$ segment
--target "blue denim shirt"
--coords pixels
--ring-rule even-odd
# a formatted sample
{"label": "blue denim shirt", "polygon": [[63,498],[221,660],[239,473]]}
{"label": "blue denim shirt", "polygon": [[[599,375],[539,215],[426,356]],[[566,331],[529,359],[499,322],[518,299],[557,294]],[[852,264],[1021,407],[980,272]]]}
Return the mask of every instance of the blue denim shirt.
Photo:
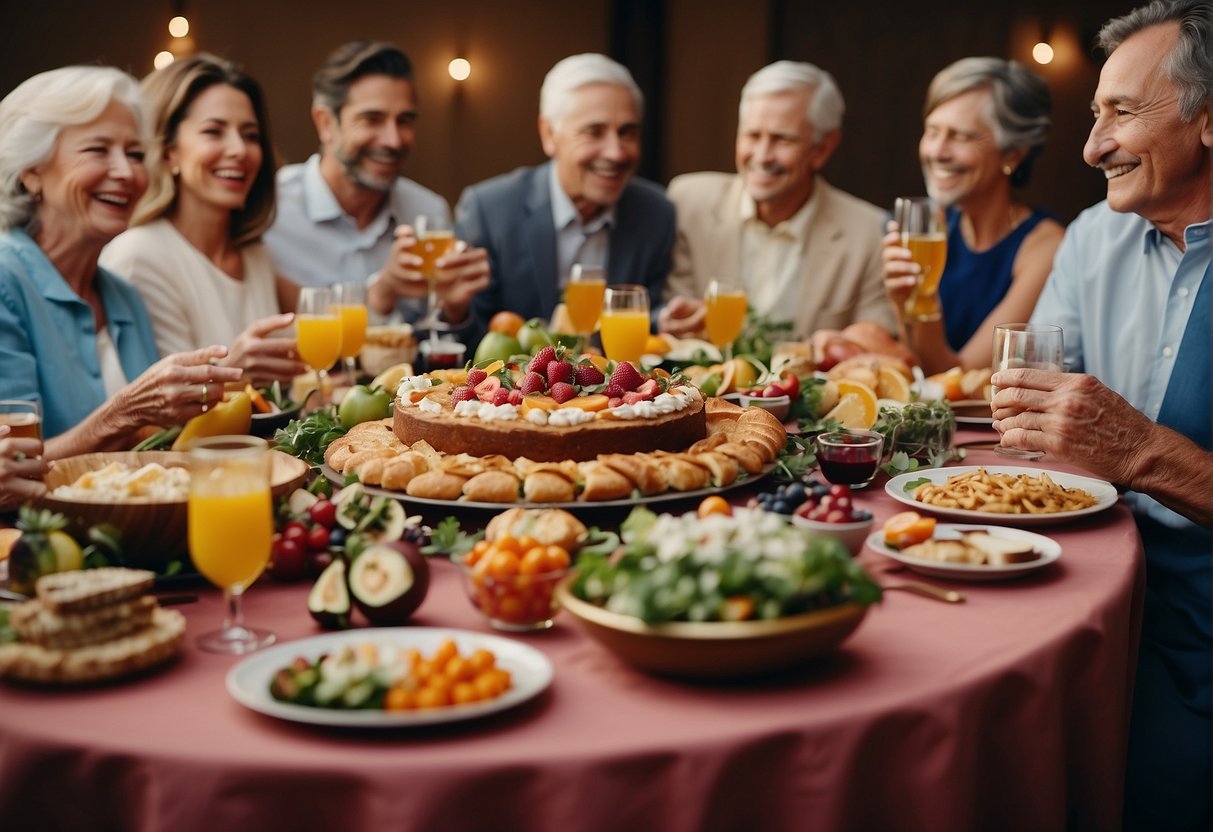
{"label": "blue denim shirt", "polygon": [[[96,346],[97,335],[92,308],[77,296],[36,243],[21,229],[0,232],[0,398],[41,401],[44,438],[53,438],[80,423],[106,399]],[[96,285],[106,315],[109,331],[127,379],[135,379],[158,358],[148,313],[136,290],[112,273],[98,267]]]}

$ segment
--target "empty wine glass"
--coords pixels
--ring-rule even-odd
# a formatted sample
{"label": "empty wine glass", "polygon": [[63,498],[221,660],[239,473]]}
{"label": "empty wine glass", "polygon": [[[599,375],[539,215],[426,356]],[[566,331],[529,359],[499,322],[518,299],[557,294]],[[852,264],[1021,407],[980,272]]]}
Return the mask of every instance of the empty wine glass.
{"label": "empty wine glass", "polygon": [[[992,356],[992,367],[994,372],[1009,369],[1026,368],[1060,372],[1063,368],[1063,333],[1060,327],[1052,325],[1021,323],[996,325],[993,341]],[[1007,446],[1001,442],[994,450],[1001,455],[1019,459],[1037,459],[1045,454],[1041,451],[1022,449]]]}

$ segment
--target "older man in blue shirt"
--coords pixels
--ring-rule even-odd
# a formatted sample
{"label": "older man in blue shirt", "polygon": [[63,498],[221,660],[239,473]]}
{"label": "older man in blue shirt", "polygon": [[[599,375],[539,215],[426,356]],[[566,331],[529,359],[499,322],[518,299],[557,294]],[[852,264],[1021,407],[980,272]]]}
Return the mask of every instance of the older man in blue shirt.
{"label": "older man in blue shirt", "polygon": [[1210,38],[1213,10],[1208,0],[1159,0],[1107,23],[1099,35],[1107,55],[1093,105],[1095,120],[1083,157],[1108,178],[1108,200],[1085,211],[1067,232],[1032,320],[1063,326],[1069,375],[1014,369],[995,374],[994,417],[1007,445],[1038,450],[1081,465],[1126,488],[1145,544],[1147,575],[1143,628],[1133,706],[1126,791],[1126,826],[1132,829],[1211,829],[1211,617],[1213,528],[1213,372],[1210,364],[1211,248],[1210,235],[1213,61]]}

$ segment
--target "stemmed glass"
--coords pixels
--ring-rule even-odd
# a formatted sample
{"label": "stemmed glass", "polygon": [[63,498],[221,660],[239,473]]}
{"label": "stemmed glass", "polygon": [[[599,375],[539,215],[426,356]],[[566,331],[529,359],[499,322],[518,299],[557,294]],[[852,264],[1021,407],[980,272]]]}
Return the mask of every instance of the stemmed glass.
{"label": "stemmed glass", "polygon": [[[1063,332],[1059,326],[1027,323],[1013,323],[996,326],[993,340],[992,367],[994,372],[1017,368],[1028,368],[1060,372],[1063,368]],[[994,448],[996,452],[1004,456],[1021,459],[1035,459],[1043,456],[1045,452],[1009,447],[1001,443]]]}
{"label": "stemmed glass", "polygon": [[724,358],[728,359],[732,357],[732,345],[742,330],[747,309],[747,296],[740,286],[729,282],[714,279],[709,281],[705,296],[706,316],[706,328],[709,341],[720,349]]}
{"label": "stemmed glass", "polygon": [[229,654],[244,654],[273,643],[275,636],[272,632],[244,627],[242,607],[243,593],[265,569],[270,552],[273,527],[270,481],[271,458],[268,444],[257,436],[209,436],[194,440],[190,447],[191,480],[188,501],[188,539],[192,561],[200,573],[224,592],[226,612],[222,629],[204,634],[198,638],[198,646],[205,651]]}
{"label": "stemmed glass", "polygon": [[454,232],[449,219],[445,216],[424,214],[416,217],[414,223],[414,234],[417,241],[408,250],[422,259],[421,273],[427,282],[428,288],[426,313],[419,325],[430,330],[430,340],[438,340],[438,331],[448,328],[439,318],[440,310],[436,282],[439,275],[437,261],[449,253],[456,243]]}
{"label": "stemmed glass", "polygon": [[603,302],[606,285],[605,271],[599,266],[593,266],[577,263],[572,266],[569,281],[565,289],[565,304],[575,333],[582,339],[583,347],[588,343],[598,325],[603,308]]}
{"label": "stemmed glass", "polygon": [[894,217],[900,230],[902,245],[910,250],[911,258],[920,268],[919,279],[905,301],[904,313],[908,319],[915,321],[934,321],[942,318],[938,297],[938,286],[946,263],[947,247],[947,226],[946,215],[942,204],[929,197],[902,197],[895,200]]}
{"label": "stemmed glass", "polygon": [[356,383],[356,371],[355,358],[359,353],[366,339],[368,316],[366,301],[366,286],[362,281],[349,281],[334,285],[335,306],[341,323],[341,339],[340,356],[344,362],[350,385]]}
{"label": "stemmed glass", "polygon": [[317,371],[321,404],[327,403],[329,399],[327,386],[329,370],[342,352],[342,321],[335,308],[333,290],[326,287],[305,287],[301,289],[297,307],[296,326],[297,350],[304,362]]}
{"label": "stemmed glass", "polygon": [[604,352],[609,359],[616,361],[629,361],[638,366],[648,337],[650,324],[648,291],[644,286],[631,284],[617,284],[605,288],[601,324],[601,336]]}

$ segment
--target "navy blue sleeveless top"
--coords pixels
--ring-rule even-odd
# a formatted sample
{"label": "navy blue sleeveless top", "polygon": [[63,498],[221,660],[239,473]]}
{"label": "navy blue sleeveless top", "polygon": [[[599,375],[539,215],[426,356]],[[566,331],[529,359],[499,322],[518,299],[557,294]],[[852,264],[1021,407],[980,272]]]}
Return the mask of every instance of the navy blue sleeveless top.
{"label": "navy blue sleeveless top", "polygon": [[947,208],[947,257],[939,291],[947,341],[952,350],[959,352],[990,313],[1006,294],[1012,282],[1012,268],[1021,243],[1041,220],[1054,217],[1047,212],[1036,209],[1006,237],[986,252],[976,253],[969,249],[959,228],[961,213],[957,208]]}

